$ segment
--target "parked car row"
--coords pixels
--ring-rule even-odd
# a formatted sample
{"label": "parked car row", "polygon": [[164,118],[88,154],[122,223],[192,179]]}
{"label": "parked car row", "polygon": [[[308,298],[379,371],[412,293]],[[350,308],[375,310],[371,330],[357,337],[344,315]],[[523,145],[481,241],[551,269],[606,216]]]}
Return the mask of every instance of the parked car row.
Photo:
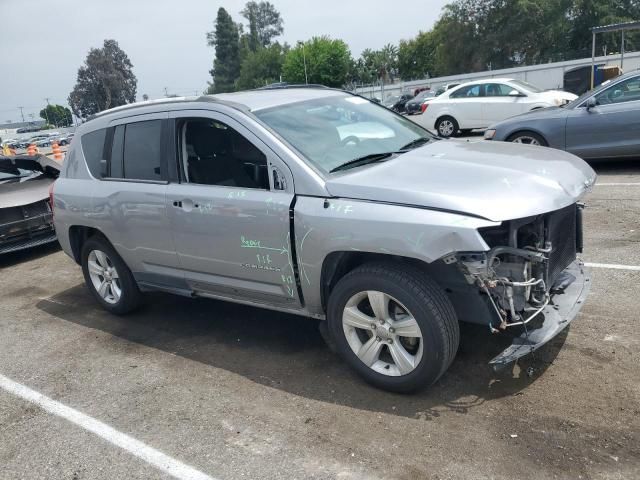
{"label": "parked car row", "polygon": [[38,147],[50,147],[54,142],[61,146],[68,145],[75,134],[69,133],[62,134],[58,132],[51,132],[51,133],[33,136],[27,139],[10,139],[1,143],[15,149],[25,149],[32,144]]}
{"label": "parked car row", "polygon": [[425,104],[426,109],[416,122],[428,129],[435,129],[440,137],[451,137],[460,132],[466,133],[474,129],[486,129],[489,125],[515,115],[538,109],[564,105],[578,97],[573,94],[562,91],[543,91],[524,81],[507,78],[494,78],[466,83],[453,88],[443,93]]}
{"label": "parked car row", "polygon": [[640,78],[640,72],[635,71],[604,83],[594,90],[586,93],[568,104],[535,111],[506,119],[490,126],[485,132],[484,138],[488,140],[497,140],[545,146],[567,151],[584,159],[640,157]]}

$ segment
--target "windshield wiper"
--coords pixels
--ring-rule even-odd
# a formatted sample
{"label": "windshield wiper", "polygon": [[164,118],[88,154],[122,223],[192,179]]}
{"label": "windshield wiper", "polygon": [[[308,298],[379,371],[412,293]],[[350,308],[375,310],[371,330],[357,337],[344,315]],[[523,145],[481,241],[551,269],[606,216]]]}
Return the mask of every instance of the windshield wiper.
{"label": "windshield wiper", "polygon": [[397,152],[383,152],[381,153],[376,153],[370,154],[360,157],[353,159],[330,170],[329,174],[338,171],[356,167],[362,165],[378,162],[386,159]]}
{"label": "windshield wiper", "polygon": [[432,140],[432,138],[428,137],[420,137],[416,139],[403,146],[400,150],[400,151],[404,151],[412,149],[422,145]]}

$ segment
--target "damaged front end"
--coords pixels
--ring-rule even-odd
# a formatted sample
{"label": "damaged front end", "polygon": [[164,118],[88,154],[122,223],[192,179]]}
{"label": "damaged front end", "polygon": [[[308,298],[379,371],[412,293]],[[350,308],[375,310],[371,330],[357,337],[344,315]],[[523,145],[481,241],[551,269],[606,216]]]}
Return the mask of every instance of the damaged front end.
{"label": "damaged front end", "polygon": [[488,316],[488,326],[492,333],[508,331],[513,333],[513,344],[490,362],[496,370],[537,349],[554,337],[571,322],[579,310],[587,294],[590,280],[584,267],[577,259],[577,253],[582,252],[582,204],[573,204],[562,209],[545,214],[504,222],[500,226],[479,230],[490,250],[479,253],[460,253],[449,257],[445,262],[456,262],[469,286],[475,286],[492,314]]}

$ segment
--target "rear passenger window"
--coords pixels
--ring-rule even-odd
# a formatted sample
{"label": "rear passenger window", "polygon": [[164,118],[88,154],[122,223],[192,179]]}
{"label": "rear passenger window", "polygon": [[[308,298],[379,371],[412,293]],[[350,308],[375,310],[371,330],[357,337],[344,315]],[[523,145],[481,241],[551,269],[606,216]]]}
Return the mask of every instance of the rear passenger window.
{"label": "rear passenger window", "polygon": [[82,150],[90,172],[95,178],[101,178],[100,170],[100,162],[104,157],[104,148],[107,129],[101,129],[83,135],[81,138]]}
{"label": "rear passenger window", "polygon": [[161,180],[161,140],[162,120],[152,120],[127,124],[124,135],[123,172],[123,177],[128,179],[143,180]]}
{"label": "rear passenger window", "polygon": [[462,87],[450,94],[450,98],[476,98],[481,96],[481,85],[469,85],[471,86]]}

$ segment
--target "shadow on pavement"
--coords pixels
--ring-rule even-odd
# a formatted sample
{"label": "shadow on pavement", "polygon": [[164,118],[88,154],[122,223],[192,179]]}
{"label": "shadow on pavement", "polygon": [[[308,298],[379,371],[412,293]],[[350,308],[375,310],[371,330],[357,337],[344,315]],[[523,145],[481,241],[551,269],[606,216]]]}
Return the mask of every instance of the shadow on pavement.
{"label": "shadow on pavement", "polygon": [[597,160],[589,161],[589,163],[594,170],[600,175],[636,175],[640,173],[640,159],[628,159],[626,160]]}
{"label": "shadow on pavement", "polygon": [[[508,371],[494,373],[487,364],[488,360],[507,346],[483,327],[463,325],[460,352],[447,373],[429,390],[411,395],[392,394],[372,388],[359,379],[342,360],[327,348],[318,330],[318,321],[225,302],[203,299],[191,299],[165,294],[148,294],[146,304],[141,310],[125,317],[114,316],[100,309],[84,285],[79,285],[37,303],[37,308],[61,319],[105,332],[118,337],[236,373],[257,383],[311,399],[373,411],[379,411],[412,418],[433,419],[446,410],[464,413],[490,399],[514,395],[535,381],[553,361],[564,343],[566,331],[521,364]],[[537,369],[530,379],[524,372],[529,365]]]}
{"label": "shadow on pavement", "polygon": [[20,263],[35,260],[50,254],[55,253],[61,250],[58,240],[50,243],[26,249],[0,255],[0,269],[6,268]]}

